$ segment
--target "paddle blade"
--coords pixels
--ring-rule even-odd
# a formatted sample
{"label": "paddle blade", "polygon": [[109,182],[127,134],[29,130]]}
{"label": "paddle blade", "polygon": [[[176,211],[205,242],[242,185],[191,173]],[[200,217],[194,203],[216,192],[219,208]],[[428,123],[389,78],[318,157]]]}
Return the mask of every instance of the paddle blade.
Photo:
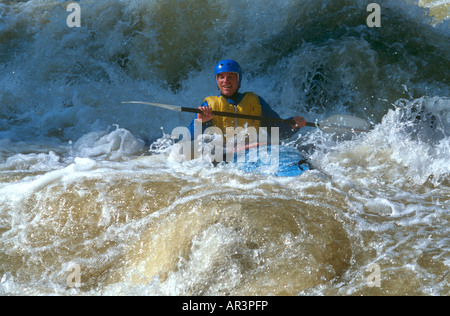
{"label": "paddle blade", "polygon": [[368,122],[363,119],[351,116],[345,115],[334,115],[321,122],[320,127],[322,130],[328,133],[341,133],[357,132],[355,133],[368,132],[369,130],[369,126]]}
{"label": "paddle blade", "polygon": [[178,106],[165,104],[149,102],[137,101],[122,101],[122,103],[131,104],[142,104],[149,105],[166,109],[174,111],[181,111],[182,109],[182,107]]}

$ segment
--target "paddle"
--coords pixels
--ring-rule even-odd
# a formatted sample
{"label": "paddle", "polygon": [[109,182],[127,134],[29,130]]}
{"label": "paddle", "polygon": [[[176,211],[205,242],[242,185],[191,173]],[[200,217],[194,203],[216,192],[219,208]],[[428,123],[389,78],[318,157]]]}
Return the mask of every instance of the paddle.
{"label": "paddle", "polygon": [[[313,127],[320,127],[323,131],[331,133],[356,132],[369,132],[369,124],[364,120],[356,117],[345,115],[334,115],[319,123],[306,122],[306,126]],[[257,116],[235,113],[216,111],[212,111],[213,115],[247,119],[273,122],[280,123],[285,123],[293,126],[296,122],[293,120],[269,117]],[[129,104],[143,104],[162,108],[174,111],[197,113],[203,113],[200,109],[178,106],[158,103],[138,101],[122,101],[122,103]]]}

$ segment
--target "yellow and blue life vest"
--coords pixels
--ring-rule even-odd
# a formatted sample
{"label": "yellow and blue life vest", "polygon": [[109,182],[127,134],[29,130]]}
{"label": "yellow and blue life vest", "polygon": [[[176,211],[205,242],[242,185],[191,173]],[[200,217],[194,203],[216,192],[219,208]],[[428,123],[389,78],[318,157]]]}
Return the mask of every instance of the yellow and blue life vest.
{"label": "yellow and blue life vest", "polygon": [[[244,114],[248,115],[261,116],[262,112],[261,104],[257,95],[251,92],[246,92],[240,102],[236,105],[231,104],[224,96],[211,96],[204,99],[212,109],[214,111],[220,111],[224,112]],[[260,126],[260,120],[255,120],[241,119],[219,116],[214,116],[211,122],[213,126],[220,128],[225,135],[226,127],[255,127],[257,131]]]}

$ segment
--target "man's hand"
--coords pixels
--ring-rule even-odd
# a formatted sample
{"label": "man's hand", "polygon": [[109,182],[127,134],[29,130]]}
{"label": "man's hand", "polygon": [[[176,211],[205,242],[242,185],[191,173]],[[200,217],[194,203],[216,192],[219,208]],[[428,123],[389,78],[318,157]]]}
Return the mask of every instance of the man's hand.
{"label": "man's hand", "polygon": [[292,129],[298,129],[306,126],[306,121],[303,117],[297,116],[293,118],[295,122],[296,123],[291,125]]}
{"label": "man's hand", "polygon": [[212,108],[211,108],[207,106],[200,106],[199,109],[204,113],[202,114],[197,114],[197,119],[201,121],[203,123],[211,120],[214,116],[212,112]]}

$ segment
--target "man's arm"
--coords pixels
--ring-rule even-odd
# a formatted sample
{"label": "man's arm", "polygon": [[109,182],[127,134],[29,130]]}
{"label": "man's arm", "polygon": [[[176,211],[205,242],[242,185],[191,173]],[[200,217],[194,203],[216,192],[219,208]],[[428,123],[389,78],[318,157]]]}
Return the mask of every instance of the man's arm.
{"label": "man's arm", "polygon": [[[279,128],[279,132],[280,138],[289,138],[293,136],[298,130],[298,128],[292,128],[292,126],[288,124],[284,123],[279,123],[269,122],[269,121],[264,124],[265,126],[263,127],[267,127],[267,130],[270,134],[270,128],[273,127],[277,127]],[[261,103],[262,116],[268,117],[279,118],[280,118],[279,114],[273,110],[263,98],[259,97],[260,105]],[[288,119],[290,119],[294,120],[294,118],[297,122],[297,119],[292,117]],[[300,123],[299,127],[303,124]]]}
{"label": "man's arm", "polygon": [[[194,134],[196,121],[197,120],[199,119],[199,114],[197,114],[191,122],[191,123],[188,128],[191,135],[191,140],[194,140],[195,132]],[[211,120],[209,120],[205,122],[202,122],[202,129],[201,133],[203,134],[203,133],[206,129],[207,128],[211,126]],[[202,103],[201,107],[209,107],[207,101],[206,101]]]}

